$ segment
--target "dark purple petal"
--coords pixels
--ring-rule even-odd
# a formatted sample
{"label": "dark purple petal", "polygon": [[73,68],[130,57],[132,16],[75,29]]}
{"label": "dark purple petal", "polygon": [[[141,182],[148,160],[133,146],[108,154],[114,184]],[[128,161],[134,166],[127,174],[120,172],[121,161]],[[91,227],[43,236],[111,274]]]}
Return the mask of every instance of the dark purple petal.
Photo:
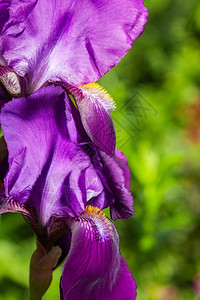
{"label": "dark purple petal", "polygon": [[98,0],[94,1],[88,0],[68,0],[62,1],[56,0],[12,0],[9,10],[10,16],[4,28],[1,40],[2,53],[11,68],[12,66],[20,76],[27,76],[30,81],[29,93],[35,91],[47,81],[55,81],[60,80],[76,86],[95,81],[119,62],[132,46],[133,41],[143,32],[148,14],[142,0]]}
{"label": "dark purple petal", "polygon": [[71,242],[71,235],[69,231],[68,231],[65,233],[58,239],[56,241],[54,244],[54,246],[58,246],[62,249],[62,253],[58,261],[58,263],[56,267],[65,259],[69,251]]}
{"label": "dark purple petal", "polygon": [[115,109],[115,105],[114,101],[108,93],[102,88],[97,84],[92,84],[84,85],[79,88],[73,88],[69,89],[75,100],[81,117],[82,123],[88,135],[91,139],[94,144],[100,149],[109,155],[113,157],[115,151],[116,141],[114,126],[112,121],[111,116],[109,111]]}
{"label": "dark purple petal", "polygon": [[7,146],[3,137],[0,137],[0,182],[3,181],[5,175],[8,169],[8,153]]}
{"label": "dark purple petal", "polygon": [[1,202],[2,202],[1,199],[5,197],[5,191],[4,187],[3,180],[8,168],[8,154],[7,147],[5,141],[3,137],[0,137],[0,206],[2,205]]}
{"label": "dark purple petal", "polygon": [[0,35],[2,31],[2,30],[4,26],[4,25],[8,19],[9,17],[9,12],[8,10],[11,0],[1,0],[0,7]]}
{"label": "dark purple petal", "polygon": [[[28,98],[14,99],[3,107],[1,115],[1,123],[9,153],[9,171],[5,179],[6,196],[12,196],[21,205],[26,204],[27,208],[35,207],[39,219],[42,224],[46,224],[51,216],[58,216],[73,217],[81,214],[84,210],[87,202],[93,194],[97,195],[102,192],[103,186],[88,155],[78,144],[80,138],[76,124],[73,118],[73,111],[75,108],[59,87],[50,86],[40,90]],[[66,115],[65,112],[65,101],[66,99]],[[90,181],[95,181],[92,185]],[[89,182],[88,175],[91,177]]]}
{"label": "dark purple petal", "polygon": [[72,233],[71,247],[63,268],[63,271],[61,281],[61,300],[72,300],[76,299],[83,300],[112,300],[134,300],[136,297],[136,284],[124,260],[120,254],[119,247],[119,238],[116,230],[114,226],[106,216],[101,211],[94,207],[88,206],[83,214],[78,218],[68,221],[68,225]]}
{"label": "dark purple petal", "polygon": [[4,177],[5,177],[6,173],[8,170],[9,165],[8,164],[8,156],[5,156],[0,162],[0,181],[3,181]]}
{"label": "dark purple petal", "polygon": [[133,198],[129,190],[130,184],[129,182],[130,178],[130,174],[125,156],[117,149],[114,157],[110,157],[101,151],[100,154],[102,162],[104,172],[108,182],[112,188],[115,197],[115,201],[111,206],[111,216],[113,220],[120,218],[128,218],[132,216],[134,212],[133,207]]}
{"label": "dark purple petal", "polygon": [[115,151],[115,160],[116,162],[122,170],[123,171],[124,179],[125,180],[124,184],[127,189],[130,189],[130,179],[131,175],[130,170],[128,165],[126,156],[119,150],[117,148]]}
{"label": "dark purple petal", "polygon": [[0,111],[1,109],[6,102],[8,101],[8,97],[6,93],[0,85]]}
{"label": "dark purple petal", "polygon": [[[103,188],[102,192],[98,195],[93,194],[93,197],[89,200],[87,204],[90,205],[97,207],[101,210],[112,205],[115,200],[114,195],[112,190],[112,186],[110,186],[106,176],[104,173],[104,169],[99,156],[98,149],[91,143],[87,143],[89,144],[85,144],[82,146],[85,151],[90,157],[91,161],[94,166],[98,176],[103,184]],[[90,187],[94,187],[95,182],[91,181],[91,177],[87,179],[90,181]]]}
{"label": "dark purple petal", "polygon": [[1,136],[0,139],[0,163],[7,157],[8,153],[7,146],[3,136]]}

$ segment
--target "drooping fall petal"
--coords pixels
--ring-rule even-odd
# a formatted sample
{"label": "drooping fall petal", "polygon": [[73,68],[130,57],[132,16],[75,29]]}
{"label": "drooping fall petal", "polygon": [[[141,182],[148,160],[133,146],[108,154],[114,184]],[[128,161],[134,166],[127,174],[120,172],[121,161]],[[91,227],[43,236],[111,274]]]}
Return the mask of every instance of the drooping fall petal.
{"label": "drooping fall petal", "polygon": [[64,264],[60,288],[61,286],[61,300],[72,300],[76,299],[83,300],[108,300],[112,299],[119,300],[134,300],[136,297],[136,284],[124,260],[119,251],[119,241],[117,232],[114,226],[106,216],[97,208],[91,206],[87,206],[85,211],[79,218],[75,218],[67,222],[72,235],[70,251]]}
{"label": "drooping fall petal", "polygon": [[26,76],[29,81],[29,94],[37,90],[47,81],[54,81],[61,80],[70,84],[78,86],[87,83],[93,82],[97,80],[119,62],[132,46],[133,41],[143,32],[148,14],[142,0],[99,0],[95,1],[85,0],[68,0],[64,1],[54,0],[11,0],[9,11],[9,19],[4,5],[0,7],[0,14],[4,14],[3,22],[5,22],[0,42],[0,51],[10,66],[21,76]]}

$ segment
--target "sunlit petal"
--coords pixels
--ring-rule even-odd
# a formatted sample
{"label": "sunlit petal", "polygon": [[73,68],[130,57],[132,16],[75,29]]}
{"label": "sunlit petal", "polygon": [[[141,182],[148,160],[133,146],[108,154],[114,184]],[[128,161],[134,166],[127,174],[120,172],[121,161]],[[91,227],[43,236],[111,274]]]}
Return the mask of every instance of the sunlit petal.
{"label": "sunlit petal", "polygon": [[78,218],[77,218],[67,222],[72,234],[71,247],[64,265],[61,283],[61,299],[72,300],[76,299],[83,300],[108,300],[112,299],[119,300],[134,300],[136,297],[136,284],[126,264],[119,251],[119,240],[117,232],[114,226],[102,211],[92,206],[88,206],[83,214]]}
{"label": "sunlit petal", "polygon": [[133,41],[142,33],[148,15],[146,8],[144,8],[142,0],[99,0],[95,1],[85,0],[67,0],[63,1],[45,0],[12,0],[9,9],[9,19],[7,20],[7,12],[4,6],[0,7],[0,13],[5,15],[3,22],[7,21],[4,26],[0,44],[0,48],[2,48],[2,53],[9,66],[14,68],[17,73],[21,76],[26,76],[29,80],[29,93],[35,91],[47,81],[61,80],[73,85],[77,86],[97,80],[119,62],[132,46]]}
{"label": "sunlit petal", "polygon": [[[102,192],[103,186],[92,164],[89,155],[77,144],[81,138],[79,130],[73,117],[73,111],[76,110],[72,103],[63,92],[61,88],[52,86],[47,88],[44,88],[28,98],[15,99],[5,105],[2,110],[1,115],[1,122],[9,153],[9,171],[5,179],[5,184],[6,196],[12,196],[21,205],[25,204],[29,207],[34,206],[41,223],[46,224],[52,215],[73,217],[81,214],[85,210],[86,203],[89,199],[87,193],[87,188],[91,190],[92,187],[86,179],[88,171],[91,179],[95,179],[96,183],[93,187],[96,196]],[[65,99],[66,101],[66,109],[67,113],[65,113]]]}
{"label": "sunlit petal", "polygon": [[95,83],[91,84],[84,85],[78,88],[69,88],[69,92],[73,95],[80,113],[82,123],[88,135],[91,139],[94,144],[109,155],[113,156],[115,150],[116,140],[114,126],[111,118],[110,111],[115,109],[115,105],[114,101],[110,95],[102,88],[98,84]]}

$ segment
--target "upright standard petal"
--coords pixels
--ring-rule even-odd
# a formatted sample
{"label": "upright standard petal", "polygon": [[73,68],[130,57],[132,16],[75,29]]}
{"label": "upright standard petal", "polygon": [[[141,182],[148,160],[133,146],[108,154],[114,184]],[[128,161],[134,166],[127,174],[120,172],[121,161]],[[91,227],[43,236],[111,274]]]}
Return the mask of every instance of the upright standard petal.
{"label": "upright standard petal", "polygon": [[79,218],[75,218],[67,221],[68,226],[71,231],[72,237],[70,251],[64,264],[60,287],[61,287],[61,300],[72,300],[76,299],[83,300],[108,300],[112,299],[119,300],[134,300],[136,297],[136,284],[124,260],[119,251],[119,240],[117,232],[114,226],[105,215],[105,214],[95,207],[87,206],[85,211]]}
{"label": "upright standard petal", "polygon": [[[28,98],[14,99],[3,107],[1,114],[1,123],[9,153],[9,171],[4,181],[5,185],[6,196],[11,197],[21,205],[25,205],[28,208],[35,207],[37,216],[41,224],[45,225],[50,220],[51,216],[63,217],[72,217],[80,215],[84,210],[87,202],[94,193],[97,197],[103,190],[103,185],[93,166],[89,156],[78,144],[78,139],[81,139],[78,133],[78,129],[73,119],[73,110],[76,110],[72,103],[59,87],[50,86],[42,89]],[[95,180],[94,192],[87,178],[89,172],[91,180]],[[66,109],[67,113],[65,115],[65,101],[66,99]],[[90,189],[90,195],[86,192]]]}
{"label": "upright standard petal", "polygon": [[93,82],[97,80],[119,62],[122,57],[126,54],[131,47],[133,42],[142,32],[148,16],[147,9],[143,7],[143,0],[98,0],[94,1],[86,0],[68,0],[64,1],[54,0],[11,0],[11,4],[9,8],[9,18],[4,27],[0,42],[0,49],[9,66],[13,68],[21,76],[26,76],[29,80],[29,94],[37,90],[47,81],[61,80],[69,84],[78,86],[87,83]]}

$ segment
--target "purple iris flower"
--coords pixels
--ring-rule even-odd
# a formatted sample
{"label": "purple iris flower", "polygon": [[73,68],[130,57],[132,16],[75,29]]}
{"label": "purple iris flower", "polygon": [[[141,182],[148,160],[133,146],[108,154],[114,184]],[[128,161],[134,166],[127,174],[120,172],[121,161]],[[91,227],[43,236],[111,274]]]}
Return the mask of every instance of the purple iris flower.
{"label": "purple iris flower", "polygon": [[98,0],[94,1],[88,0],[67,0],[63,1],[57,0],[3,0],[0,5],[0,81],[12,96],[16,97],[29,95],[48,83],[55,83],[64,86],[67,91],[73,95],[79,109],[83,125],[89,137],[98,147],[109,155],[113,155],[115,150],[115,134],[109,111],[115,108],[106,102],[100,90],[94,86],[88,88],[87,84],[97,80],[119,62],[132,46],[133,41],[143,32],[148,15],[142,0]]}
{"label": "purple iris flower", "polygon": [[[147,17],[147,11],[141,0],[94,0],[68,0],[64,1],[52,0],[3,0],[0,4],[0,82],[3,87],[0,91],[0,108],[2,108],[0,120],[8,150],[8,162],[6,149],[0,151],[0,178],[4,180],[4,185],[0,184],[0,213],[12,211],[22,213],[37,235],[38,247],[31,260],[31,291],[32,299],[40,299],[50,283],[52,270],[63,257],[67,256],[63,269],[61,281],[61,299],[136,299],[136,286],[133,278],[120,254],[118,236],[114,226],[101,210],[110,206],[112,220],[133,216],[133,200],[129,190],[130,173],[124,155],[115,148],[115,133],[109,111],[114,109],[115,105],[109,95],[96,84],[91,84],[116,65],[131,47],[134,40],[142,33]],[[69,99],[66,92],[73,95],[77,109]],[[37,288],[40,280],[41,287]]]}
{"label": "purple iris flower", "polygon": [[[8,159],[9,165],[4,181],[5,190],[1,190],[0,213],[13,212],[21,212],[36,234],[40,246],[35,255],[38,256],[38,251],[44,251],[43,266],[45,259],[54,257],[54,251],[60,255],[58,248],[53,248],[57,245],[61,248],[65,257],[68,252],[67,258],[64,264],[61,282],[61,299],[135,299],[136,293],[136,286],[133,278],[120,254],[118,235],[114,226],[101,210],[110,206],[112,219],[121,218],[127,218],[133,215],[133,200],[129,190],[129,183],[130,175],[126,160],[123,154],[118,149],[113,157],[108,156],[95,146],[87,135],[82,125],[80,115],[77,109],[61,87],[49,86],[43,88],[26,98],[15,99],[5,104],[1,111],[0,119],[9,155]],[[52,268],[56,266],[57,260],[53,260]],[[2,158],[6,155],[6,151],[2,154]]]}

